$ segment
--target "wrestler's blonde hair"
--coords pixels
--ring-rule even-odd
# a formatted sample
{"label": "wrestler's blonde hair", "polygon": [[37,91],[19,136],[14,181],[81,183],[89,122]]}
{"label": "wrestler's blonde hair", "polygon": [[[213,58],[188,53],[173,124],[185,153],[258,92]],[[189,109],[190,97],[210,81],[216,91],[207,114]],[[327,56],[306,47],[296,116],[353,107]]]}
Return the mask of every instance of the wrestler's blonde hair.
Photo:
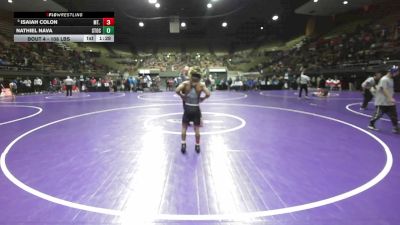
{"label": "wrestler's blonde hair", "polygon": [[201,67],[194,66],[196,67],[191,67],[189,71],[190,78],[192,78],[193,73],[194,74],[199,74],[200,76],[200,80],[202,76],[202,72],[200,68]]}

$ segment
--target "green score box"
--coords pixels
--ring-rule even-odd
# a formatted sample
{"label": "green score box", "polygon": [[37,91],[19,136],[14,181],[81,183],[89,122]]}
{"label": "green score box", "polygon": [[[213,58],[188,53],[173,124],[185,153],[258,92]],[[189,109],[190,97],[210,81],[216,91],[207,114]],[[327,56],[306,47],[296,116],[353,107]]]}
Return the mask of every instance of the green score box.
{"label": "green score box", "polygon": [[103,26],[103,34],[114,34],[114,26]]}

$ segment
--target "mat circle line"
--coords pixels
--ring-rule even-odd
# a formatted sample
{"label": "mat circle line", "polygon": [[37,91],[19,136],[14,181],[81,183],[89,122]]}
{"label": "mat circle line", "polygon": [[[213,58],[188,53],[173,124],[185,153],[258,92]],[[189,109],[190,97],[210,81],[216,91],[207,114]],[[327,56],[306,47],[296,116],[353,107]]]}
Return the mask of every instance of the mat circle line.
{"label": "mat circle line", "polygon": [[[361,106],[362,103],[351,103],[345,106],[346,110],[348,110],[348,111],[353,113],[359,115],[366,117],[372,118],[372,115],[370,115],[356,111],[350,108],[353,107],[351,106],[357,105]],[[390,119],[382,118],[381,119],[381,120],[391,122],[391,120]],[[400,121],[398,122],[399,124],[400,122]]]}
{"label": "mat circle line", "polygon": [[[23,102],[19,101],[12,101],[8,102],[0,101],[0,104],[29,104],[48,103],[58,103],[77,102],[83,102],[99,100],[103,100],[112,99],[116,98],[123,97],[127,94],[124,93],[120,93],[120,95],[109,96],[105,97],[89,98],[84,98],[80,99],[76,98],[67,100],[57,101],[50,101],[52,100],[46,101],[42,101],[44,100],[38,101],[29,101]],[[17,97],[18,99],[18,96]]]}
{"label": "mat circle line", "polygon": [[[375,186],[389,174],[393,164],[393,156],[391,151],[387,144],[370,132],[363,129],[355,125],[335,118],[309,112],[292,109],[268,106],[259,105],[220,103],[210,103],[206,105],[212,105],[219,106],[223,105],[228,106],[256,108],[278,110],[282,111],[298,113],[325,119],[343,124],[353,128],[367,135],[379,143],[383,148],[386,158],[386,162],[383,168],[375,177],[358,187],[346,192],[324,199],[308,203],[281,208],[262,211],[236,213],[200,215],[188,214],[181,215],[175,214],[159,214],[151,216],[151,218],[145,218],[151,221],[247,221],[259,218],[302,211],[319,207],[335,203],[357,195]],[[145,108],[165,106],[181,106],[181,104],[158,104],[156,105],[143,105],[103,110],[86,113],[68,117],[45,124],[30,130],[22,134],[9,143],[1,155],[0,160],[0,166],[3,173],[10,181],[23,190],[38,197],[51,202],[68,207],[96,213],[117,216],[123,216],[123,211],[119,210],[97,207],[69,201],[52,196],[35,189],[29,186],[16,178],[7,167],[6,160],[8,154],[14,145],[20,140],[26,136],[36,131],[57,123],[85,116],[121,110],[126,110],[140,108]]]}
{"label": "mat circle line", "polygon": [[[321,97],[311,96],[313,97],[309,97],[309,99],[314,100],[350,100],[363,100],[360,98],[347,98],[341,97],[343,98],[331,97]],[[281,95],[265,94],[266,91],[262,91],[258,93],[260,94],[259,95],[267,97],[285,98],[296,99],[298,99],[299,98],[295,96],[285,95]]]}
{"label": "mat circle line", "polygon": [[0,107],[9,107],[32,108],[37,109],[38,111],[30,115],[19,118],[4,122],[0,122],[0,126],[3,125],[12,123],[16,122],[30,118],[34,117],[42,113],[43,109],[40,107],[24,105],[0,105]]}
{"label": "mat circle line", "polygon": [[[162,102],[181,102],[182,100],[177,96],[173,95],[172,97],[176,98],[178,99],[157,99],[157,97],[161,97],[163,96],[158,96],[152,99],[143,97],[145,96],[149,96],[152,94],[141,94],[136,97],[139,99],[145,101]],[[243,94],[242,96],[230,98],[220,99],[213,99],[212,96],[214,95],[211,95],[211,98],[210,98],[205,101],[210,102],[228,101],[230,101],[244,99],[248,97],[248,95],[246,94],[240,93]]]}

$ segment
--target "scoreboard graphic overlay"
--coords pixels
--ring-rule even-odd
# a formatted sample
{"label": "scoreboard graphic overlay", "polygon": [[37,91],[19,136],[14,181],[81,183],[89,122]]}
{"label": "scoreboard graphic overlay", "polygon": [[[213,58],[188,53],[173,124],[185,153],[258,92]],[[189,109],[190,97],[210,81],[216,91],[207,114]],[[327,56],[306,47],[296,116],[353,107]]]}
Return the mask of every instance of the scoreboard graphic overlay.
{"label": "scoreboard graphic overlay", "polygon": [[114,42],[115,23],[114,12],[14,12],[14,42]]}

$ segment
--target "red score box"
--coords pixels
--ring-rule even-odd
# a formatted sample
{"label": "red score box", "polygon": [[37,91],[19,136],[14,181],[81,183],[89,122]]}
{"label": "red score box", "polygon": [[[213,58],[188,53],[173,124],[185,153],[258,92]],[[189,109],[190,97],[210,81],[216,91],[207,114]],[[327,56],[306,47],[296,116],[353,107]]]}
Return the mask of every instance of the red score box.
{"label": "red score box", "polygon": [[103,18],[103,26],[114,26],[115,22],[114,18]]}

